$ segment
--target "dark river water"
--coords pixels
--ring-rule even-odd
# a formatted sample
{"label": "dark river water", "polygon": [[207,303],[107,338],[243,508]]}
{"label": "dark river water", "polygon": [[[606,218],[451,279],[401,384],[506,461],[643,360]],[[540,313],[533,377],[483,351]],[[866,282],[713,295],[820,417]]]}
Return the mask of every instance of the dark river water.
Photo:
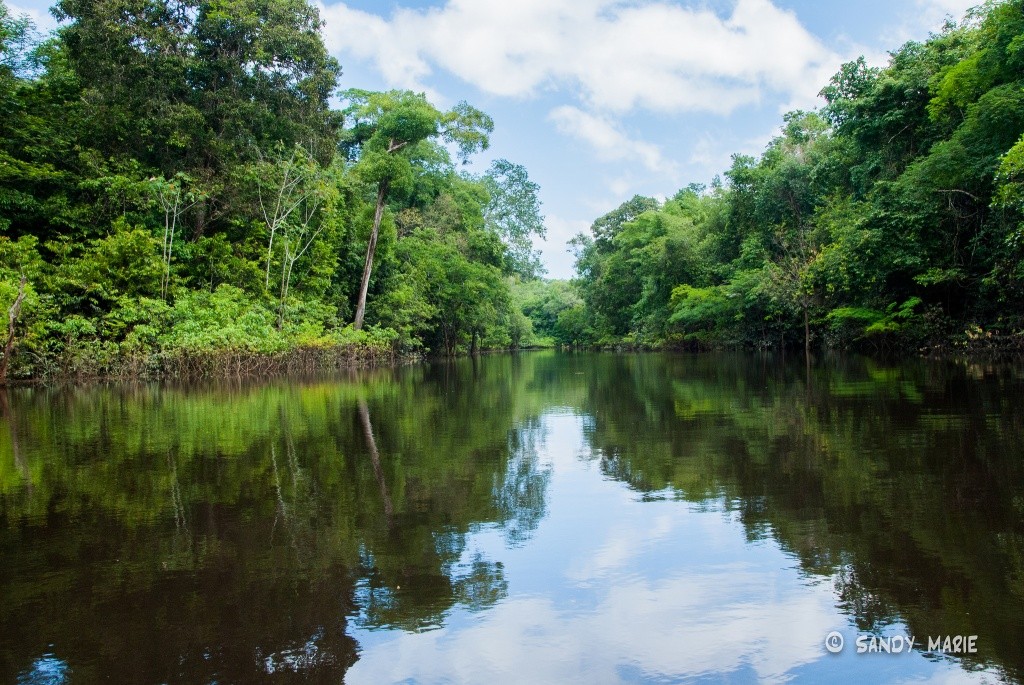
{"label": "dark river water", "polygon": [[[371,683],[856,682],[1020,682],[1024,675],[1024,365],[919,361],[895,363],[840,357],[817,360],[808,372],[802,360],[748,355],[579,355],[544,352],[361,372],[334,378],[180,387],[155,385],[12,389],[3,397],[0,424],[0,683],[234,683],[292,681]],[[845,645],[834,655],[825,644],[833,630]]]}

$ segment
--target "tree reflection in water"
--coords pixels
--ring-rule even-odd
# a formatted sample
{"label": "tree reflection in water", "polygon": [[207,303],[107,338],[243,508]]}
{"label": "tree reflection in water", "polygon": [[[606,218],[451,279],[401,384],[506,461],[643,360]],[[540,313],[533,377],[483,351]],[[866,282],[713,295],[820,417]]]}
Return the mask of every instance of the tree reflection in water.
{"label": "tree reflection in water", "polygon": [[980,651],[964,663],[998,666],[1014,680],[1024,675],[1024,646],[1016,639],[1024,609],[1024,380],[1020,367],[918,362],[896,365],[841,358],[814,363],[746,355],[562,355],[541,353],[364,372],[344,379],[184,388],[152,386],[11,390],[3,396],[0,450],[0,680],[31,682],[89,681],[111,676],[124,682],[245,681],[313,676],[338,682],[359,656],[352,629],[422,631],[442,626],[455,611],[482,611],[508,600],[511,577],[500,550],[469,544],[475,533],[495,531],[506,550],[527,547],[548,513],[553,467],[544,456],[553,414],[579,415],[585,443],[574,447],[608,479],[635,490],[640,501],[679,500],[736,515],[749,542],[773,539],[811,577],[832,583],[836,605],[866,632],[904,623],[914,635],[977,634]]}

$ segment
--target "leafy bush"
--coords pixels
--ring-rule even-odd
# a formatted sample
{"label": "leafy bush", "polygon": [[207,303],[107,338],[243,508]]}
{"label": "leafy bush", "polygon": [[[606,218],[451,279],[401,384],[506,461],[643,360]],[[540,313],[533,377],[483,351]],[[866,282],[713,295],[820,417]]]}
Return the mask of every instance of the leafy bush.
{"label": "leafy bush", "polygon": [[257,301],[235,286],[221,284],[213,292],[191,291],[181,293],[168,313],[169,329],[159,337],[160,346],[166,350],[182,350],[190,352],[205,352],[223,350],[241,350],[269,354],[282,351],[287,348],[286,338],[276,327],[276,314],[264,303]]}

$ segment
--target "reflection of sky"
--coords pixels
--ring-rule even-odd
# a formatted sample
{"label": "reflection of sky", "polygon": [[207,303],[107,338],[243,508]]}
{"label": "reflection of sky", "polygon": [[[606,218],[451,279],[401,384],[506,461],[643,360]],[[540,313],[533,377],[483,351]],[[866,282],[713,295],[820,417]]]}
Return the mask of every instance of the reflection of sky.
{"label": "reflection of sky", "polygon": [[[601,475],[597,462],[578,459],[584,446],[581,418],[565,415],[546,415],[547,437],[539,458],[553,466],[547,493],[548,514],[526,544],[510,549],[500,530],[484,529],[468,540],[465,556],[480,552],[503,563],[509,585],[508,598],[489,610],[475,614],[455,608],[440,629],[423,632],[356,631],[353,635],[361,646],[361,657],[345,677],[349,683],[414,682],[667,682],[690,681],[776,682],[794,680],[813,682],[959,682],[982,675],[963,672],[951,661],[931,662],[919,653],[854,655],[855,627],[838,610],[830,582],[813,582],[771,539],[748,542],[738,519],[728,512],[676,501],[641,502],[635,492]],[[828,654],[823,646],[824,635],[836,628],[846,634],[847,648],[839,657]]]}
{"label": "reflection of sky", "polygon": [[34,661],[31,667],[19,675],[17,681],[18,685],[61,685],[69,681],[70,669],[65,661],[48,654]]}

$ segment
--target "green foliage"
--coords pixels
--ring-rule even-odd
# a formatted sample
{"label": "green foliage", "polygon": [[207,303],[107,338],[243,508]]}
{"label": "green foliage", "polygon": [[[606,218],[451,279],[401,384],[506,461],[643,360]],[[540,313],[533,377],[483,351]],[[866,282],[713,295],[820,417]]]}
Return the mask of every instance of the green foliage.
{"label": "green foliage", "polygon": [[590,343],[594,338],[594,334],[589,324],[586,311],[582,304],[576,304],[560,311],[553,328],[553,337],[558,344],[570,347],[577,347]]}
{"label": "green foliage", "polygon": [[531,322],[530,331],[534,337],[527,344],[545,346],[554,344],[571,346],[582,344],[589,341],[582,335],[583,328],[576,329],[571,323],[571,317],[564,320],[565,326],[559,325],[563,315],[568,309],[583,313],[583,302],[579,295],[575,286],[570,282],[558,280],[533,280],[514,283],[512,294],[517,311],[521,311]]}
{"label": "green foliage", "polygon": [[700,258],[700,235],[696,228],[706,217],[705,201],[695,190],[687,189],[660,207],[635,214],[638,209],[649,206],[646,198],[634,198],[594,223],[594,241],[581,241],[577,259],[581,293],[594,321],[593,326],[599,341],[611,342],[632,332],[634,338],[645,344],[653,343],[665,335],[669,316],[668,309],[672,287],[684,281],[703,283],[708,276]]}
{"label": "green foliage", "polygon": [[912,297],[898,306],[893,302],[883,310],[853,307],[840,307],[829,312],[826,318],[830,323],[833,332],[842,341],[847,343],[860,339],[868,339],[875,343],[885,343],[891,340],[902,340],[906,342],[916,342],[920,337],[922,324],[915,310],[923,303],[919,297]]}
{"label": "green foliage", "polygon": [[489,195],[484,211],[484,217],[487,227],[501,237],[509,247],[506,263],[506,271],[526,279],[536,278],[544,272],[539,260],[539,252],[534,250],[532,240],[534,236],[543,238],[545,234],[544,217],[540,214],[539,185],[529,180],[526,168],[503,159],[494,161],[483,179],[483,183]]}
{"label": "green foliage", "polygon": [[66,241],[53,241],[45,246],[60,258],[51,271],[49,285],[62,308],[84,314],[90,314],[107,309],[122,296],[139,297],[158,297],[163,266],[159,254],[159,244],[149,231],[139,226],[132,226],[119,219],[114,224],[109,235],[104,238],[90,241],[81,251]]}
{"label": "green foliage", "polygon": [[168,313],[168,331],[161,336],[159,341],[162,347],[187,352],[206,352],[227,349],[241,349],[261,353],[274,353],[285,349],[284,337],[275,326],[276,317],[272,310],[251,298],[238,288],[228,285],[222,285],[212,292],[197,291],[186,293],[178,297]]}
{"label": "green foliage", "polygon": [[[220,373],[229,360],[235,370],[335,362],[402,351],[447,352],[530,344],[532,323],[512,303],[507,276],[532,277],[539,269],[530,238],[544,233],[536,187],[522,167],[500,160],[484,178],[458,172],[454,161],[486,148],[494,124],[489,116],[463,102],[443,112],[418,93],[343,91],[344,112],[330,108],[341,68],[324,47],[318,9],[304,0],[188,0],[177,2],[60,0],[54,10],[62,25],[50,40],[38,42],[30,24],[0,8],[0,304],[8,308],[27,279],[9,376],[191,373]],[[368,330],[351,328],[371,234],[378,240],[368,290]]]}
{"label": "green foliage", "polygon": [[787,346],[798,343],[914,349],[950,346],[950,332],[994,328],[1009,334],[1024,329],[1024,151],[1024,4],[1019,0],[987,3],[923,43],[908,43],[892,53],[887,68],[869,68],[863,58],[844,64],[821,93],[828,105],[821,111],[785,114],[780,132],[758,158],[736,155],[722,185],[688,187],[662,206],[639,196],[594,222],[590,235],[575,239],[579,288],[598,344],[655,346],[694,342],[707,345]]}
{"label": "green foliage", "polygon": [[683,331],[684,338],[704,342],[713,341],[716,335],[728,330],[740,314],[739,307],[735,293],[731,293],[721,286],[698,288],[688,285],[680,285],[672,290],[670,304],[672,311],[669,321]]}
{"label": "green foliage", "polygon": [[996,176],[998,190],[993,199],[994,204],[1002,208],[1010,210],[1024,210],[1024,135],[1019,141],[1002,156]]}
{"label": "green foliage", "polygon": [[84,0],[61,0],[54,11],[66,24],[61,30],[60,45],[86,96],[83,130],[104,154],[136,159],[169,175],[184,170],[199,178],[210,178],[249,156],[250,145],[267,146],[277,141],[310,145],[320,154],[331,149],[339,119],[326,105],[335,88],[341,68],[323,46],[317,9],[302,0],[195,0],[178,3],[139,3],[123,0],[98,4]]}
{"label": "green foliage", "polygon": [[[399,256],[403,266],[401,280],[412,287],[405,296],[417,304],[412,311],[423,317],[419,322],[423,342],[430,350],[453,354],[459,349],[472,349],[484,345],[499,347],[510,346],[516,336],[522,337],[522,320],[514,317],[508,283],[496,266],[472,260],[467,253],[467,244],[459,234],[440,235],[432,229],[420,229],[399,242]],[[510,324],[516,327],[515,335],[510,334]]]}

